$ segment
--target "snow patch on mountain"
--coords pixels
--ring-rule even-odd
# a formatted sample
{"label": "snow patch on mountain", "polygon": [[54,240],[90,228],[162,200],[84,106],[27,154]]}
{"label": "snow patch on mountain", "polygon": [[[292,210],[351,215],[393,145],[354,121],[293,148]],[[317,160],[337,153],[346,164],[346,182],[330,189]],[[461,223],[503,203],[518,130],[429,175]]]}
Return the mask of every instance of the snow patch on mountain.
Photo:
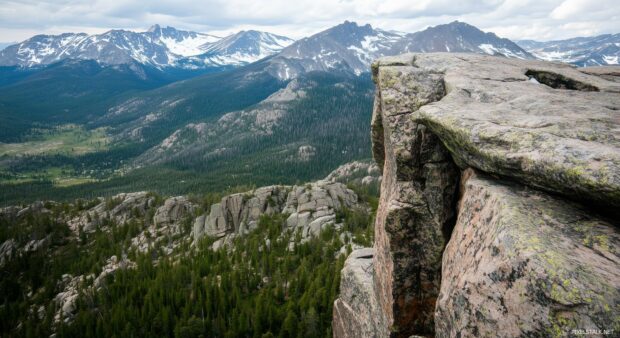
{"label": "snow patch on mountain", "polygon": [[204,51],[201,47],[206,44],[214,42],[220,39],[216,37],[211,35],[201,34],[195,37],[192,37],[179,41],[176,39],[169,37],[163,37],[159,40],[166,46],[168,50],[177,55],[184,56],[191,56],[198,55],[204,52]]}

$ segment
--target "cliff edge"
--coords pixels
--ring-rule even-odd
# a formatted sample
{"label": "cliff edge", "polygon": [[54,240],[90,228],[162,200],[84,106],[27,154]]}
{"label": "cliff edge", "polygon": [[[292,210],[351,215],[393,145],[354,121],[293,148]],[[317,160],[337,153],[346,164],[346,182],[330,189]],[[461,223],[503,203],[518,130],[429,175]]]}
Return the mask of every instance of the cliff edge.
{"label": "cliff edge", "polygon": [[373,77],[377,87],[372,123],[373,156],[382,170],[381,197],[376,219],[374,248],[352,253],[343,270],[340,298],[334,304],[334,337],[487,336],[563,336],[588,331],[602,335],[620,331],[620,211],[620,72],[614,68],[577,69],[567,65],[470,54],[434,53],[382,58],[373,64]]}

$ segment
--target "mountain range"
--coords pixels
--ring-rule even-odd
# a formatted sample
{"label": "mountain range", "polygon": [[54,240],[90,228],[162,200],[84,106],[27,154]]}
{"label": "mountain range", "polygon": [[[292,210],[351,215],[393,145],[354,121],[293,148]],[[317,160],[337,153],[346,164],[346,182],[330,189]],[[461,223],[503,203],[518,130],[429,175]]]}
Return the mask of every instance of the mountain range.
{"label": "mountain range", "polygon": [[605,34],[592,37],[581,37],[564,40],[560,40],[543,42],[528,40],[517,41],[518,44],[538,58],[543,60],[570,63],[580,67],[590,66],[611,65],[619,65],[620,49],[620,34]]}
{"label": "mountain range", "polygon": [[[411,52],[468,52],[531,60],[537,57],[534,44],[518,44],[458,21],[410,34],[384,30],[348,21],[298,41],[265,32],[245,31],[221,38],[214,35],[184,31],[156,25],[141,33],[117,30],[98,35],[64,34],[57,36],[36,36],[0,52],[0,151],[0,184],[11,183],[11,189],[4,189],[0,200],[39,198],[44,195],[74,197],[140,190],[156,190],[166,194],[189,193],[197,189],[219,190],[238,185],[292,184],[321,177],[342,163],[369,158],[369,126],[374,86],[370,77],[370,63],[378,57]],[[81,147],[66,146],[67,130],[76,135]],[[13,150],[29,148],[18,156],[9,155]]]}
{"label": "mountain range", "polygon": [[122,30],[111,30],[102,34],[90,35],[83,33],[68,33],[57,35],[38,35],[0,51],[0,65],[29,67],[47,65],[67,59],[94,60],[106,65],[115,65],[136,62],[157,68],[175,67],[192,69],[247,64],[275,53],[293,42],[291,39],[270,33],[255,31],[242,31],[223,38],[208,34],[180,30],[170,27],[155,25],[145,32],[137,32]]}
{"label": "mountain range", "polygon": [[368,70],[370,62],[378,57],[406,52],[474,52],[528,59],[534,57],[509,40],[500,38],[492,33],[485,33],[470,25],[458,22],[429,28],[421,32],[410,34],[376,29],[369,25],[360,26],[353,22],[347,22],[296,42],[289,38],[265,32],[253,31],[242,31],[223,38],[208,34],[186,31],[155,25],[145,32],[135,32],[123,30],[113,30],[96,35],[66,33],[59,35],[38,35],[0,51],[0,65],[28,67],[44,66],[67,59],[94,60],[104,65],[115,65],[135,62],[160,69],[169,68],[196,69],[245,65],[272,55],[278,54],[271,62],[273,73],[280,79],[290,79],[301,73],[316,70],[346,69],[358,75]]}

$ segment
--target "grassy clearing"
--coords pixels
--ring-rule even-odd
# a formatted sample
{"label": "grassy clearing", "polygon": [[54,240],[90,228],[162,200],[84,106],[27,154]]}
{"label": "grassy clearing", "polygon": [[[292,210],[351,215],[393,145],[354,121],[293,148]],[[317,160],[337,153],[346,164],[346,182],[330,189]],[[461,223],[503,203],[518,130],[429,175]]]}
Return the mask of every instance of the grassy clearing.
{"label": "grassy clearing", "polygon": [[106,150],[108,148],[109,140],[105,129],[101,128],[90,130],[86,130],[81,126],[73,124],[68,124],[49,129],[33,129],[27,141],[20,143],[0,143],[0,156],[40,155],[45,154],[81,155],[83,154]]}
{"label": "grassy clearing", "polygon": [[33,172],[11,173],[0,171],[0,182],[6,184],[11,184],[15,185],[25,183],[48,181],[52,183],[54,187],[67,187],[87,183],[97,182],[97,179],[89,177],[85,177],[76,173],[69,167],[64,168],[58,167],[50,167],[39,171]]}

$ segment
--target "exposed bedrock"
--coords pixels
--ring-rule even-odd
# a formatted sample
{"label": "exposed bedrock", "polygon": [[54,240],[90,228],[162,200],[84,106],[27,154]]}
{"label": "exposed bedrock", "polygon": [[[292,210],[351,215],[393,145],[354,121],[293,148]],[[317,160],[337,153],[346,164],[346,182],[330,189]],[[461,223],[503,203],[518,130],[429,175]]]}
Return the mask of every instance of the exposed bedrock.
{"label": "exposed bedrock", "polygon": [[[565,336],[576,330],[620,330],[620,261],[616,249],[619,243],[620,169],[620,84],[617,71],[608,68],[578,69],[566,65],[469,54],[438,54],[411,54],[380,59],[372,67],[377,89],[372,122],[373,155],[382,172],[381,197],[375,225],[375,238],[372,268],[361,271],[354,254],[348,259],[341,284],[341,297],[334,305],[334,335],[338,337],[369,337],[366,317],[377,318],[372,337],[442,336]],[[350,289],[367,290],[371,278],[373,294],[351,298]],[[375,314],[351,315],[351,309],[361,309],[364,303],[375,304],[364,309]],[[365,274],[366,278],[345,278]],[[363,287],[354,283],[365,280]]]}

